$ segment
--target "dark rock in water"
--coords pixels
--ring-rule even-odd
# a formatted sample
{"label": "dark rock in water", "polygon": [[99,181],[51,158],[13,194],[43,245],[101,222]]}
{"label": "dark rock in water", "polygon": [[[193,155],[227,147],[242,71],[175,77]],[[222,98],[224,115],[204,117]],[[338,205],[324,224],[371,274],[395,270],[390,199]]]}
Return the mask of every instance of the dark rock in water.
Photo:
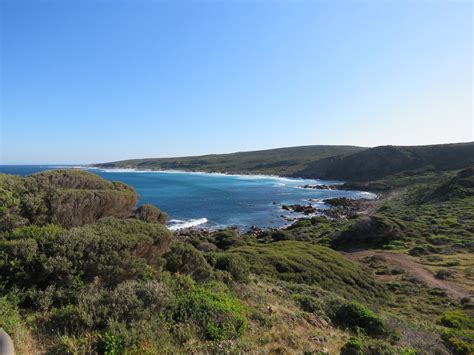
{"label": "dark rock in water", "polygon": [[306,184],[308,185],[299,186],[300,188],[309,189],[327,190],[336,190],[338,189],[338,185],[314,185]]}
{"label": "dark rock in water", "polygon": [[292,212],[302,213],[306,215],[312,214],[316,212],[317,211],[315,207],[311,205],[303,205],[296,204],[292,205],[282,205],[282,209]]}

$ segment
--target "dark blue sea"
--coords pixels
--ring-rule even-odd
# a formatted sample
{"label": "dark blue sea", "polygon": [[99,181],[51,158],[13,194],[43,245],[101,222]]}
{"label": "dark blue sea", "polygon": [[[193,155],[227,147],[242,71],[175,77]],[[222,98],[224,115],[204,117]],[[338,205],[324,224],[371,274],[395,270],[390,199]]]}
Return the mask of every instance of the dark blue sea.
{"label": "dark blue sea", "polygon": [[[198,226],[208,228],[218,228],[228,226],[235,226],[244,230],[252,226],[265,227],[280,227],[290,222],[281,216],[293,218],[302,216],[281,209],[281,204],[312,204],[322,208],[326,207],[322,200],[335,197],[362,198],[370,198],[375,196],[371,193],[358,191],[316,190],[298,188],[305,184],[332,184],[337,182],[331,181],[300,179],[294,179],[266,176],[231,175],[200,173],[174,172],[170,171],[162,172],[109,169],[83,168],[108,180],[123,182],[135,188],[140,197],[139,204],[151,203],[168,213],[170,217],[169,226],[172,230],[192,226]],[[11,166],[2,165],[0,169],[1,173],[17,174],[23,176],[50,169],[66,168],[71,166],[36,165],[32,166]]]}

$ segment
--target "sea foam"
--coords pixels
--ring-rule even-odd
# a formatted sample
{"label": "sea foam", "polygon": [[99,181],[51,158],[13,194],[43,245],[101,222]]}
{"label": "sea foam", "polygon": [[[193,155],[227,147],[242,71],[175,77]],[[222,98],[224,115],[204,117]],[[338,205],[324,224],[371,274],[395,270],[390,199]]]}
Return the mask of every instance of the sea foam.
{"label": "sea foam", "polygon": [[170,220],[169,223],[171,223],[168,227],[171,231],[175,231],[180,229],[184,229],[194,227],[208,223],[208,219],[206,218],[201,218],[199,219],[192,219],[184,221],[183,220],[179,220],[173,219],[175,220]]}

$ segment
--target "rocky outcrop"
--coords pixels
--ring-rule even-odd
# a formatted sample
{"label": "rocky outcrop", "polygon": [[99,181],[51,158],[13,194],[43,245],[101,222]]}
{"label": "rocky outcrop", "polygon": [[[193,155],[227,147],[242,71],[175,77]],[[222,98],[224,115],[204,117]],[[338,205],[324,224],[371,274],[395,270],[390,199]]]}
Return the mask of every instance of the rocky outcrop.
{"label": "rocky outcrop", "polygon": [[331,207],[328,209],[318,209],[318,212],[328,217],[337,219],[338,218],[352,218],[356,217],[372,203],[373,203],[373,200],[363,199],[351,199],[343,197],[339,198],[335,198],[323,200],[324,203]]}
{"label": "rocky outcrop", "polygon": [[309,189],[327,190],[335,190],[339,189],[339,186],[337,185],[315,185],[305,184],[307,185],[299,186],[300,188]]}
{"label": "rocky outcrop", "polygon": [[301,213],[308,215],[315,213],[317,211],[315,207],[311,205],[304,205],[295,204],[291,205],[282,205],[282,209],[285,210],[292,212]]}

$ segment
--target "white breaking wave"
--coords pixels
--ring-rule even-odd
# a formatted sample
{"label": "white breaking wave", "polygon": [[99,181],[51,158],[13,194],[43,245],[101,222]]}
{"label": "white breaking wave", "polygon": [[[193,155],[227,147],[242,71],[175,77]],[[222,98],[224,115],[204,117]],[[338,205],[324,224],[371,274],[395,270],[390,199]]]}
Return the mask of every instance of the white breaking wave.
{"label": "white breaking wave", "polygon": [[208,219],[206,218],[201,218],[199,219],[193,219],[185,221],[179,220],[170,220],[169,222],[174,224],[168,226],[168,228],[172,231],[189,228],[208,223]]}
{"label": "white breaking wave", "polygon": [[147,169],[125,168],[114,168],[92,167],[86,166],[85,169],[98,170],[109,173],[145,173],[168,174],[183,174],[196,175],[220,177],[233,177],[240,180],[274,180],[282,182],[306,184],[339,183],[331,181],[324,181],[316,179],[291,178],[287,177],[282,177],[275,175],[249,174],[241,174],[223,173],[211,172],[197,171],[175,170],[157,170]]}

